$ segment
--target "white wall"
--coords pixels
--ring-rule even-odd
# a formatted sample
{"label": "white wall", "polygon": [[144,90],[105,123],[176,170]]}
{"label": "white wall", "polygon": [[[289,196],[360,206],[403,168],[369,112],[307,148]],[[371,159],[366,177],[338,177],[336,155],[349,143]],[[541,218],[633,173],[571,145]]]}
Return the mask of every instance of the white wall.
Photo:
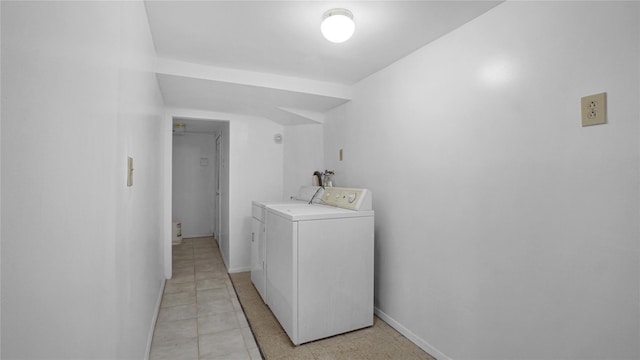
{"label": "white wall", "polygon": [[230,139],[231,135],[230,124],[224,127],[221,133],[220,142],[221,142],[220,146],[222,153],[221,165],[219,167],[221,172],[220,185],[220,204],[221,210],[220,238],[217,239],[225,265],[229,268],[230,250],[230,232],[229,228],[230,224],[230,210],[231,206],[230,199],[231,186],[230,181]]}
{"label": "white wall", "polygon": [[323,128],[322,124],[310,124],[308,125],[301,125],[285,126],[283,137],[284,152],[283,157],[283,190],[284,200],[288,200],[292,196],[296,194],[300,186],[307,185],[312,185],[312,176],[315,171],[324,171]]}
{"label": "white wall", "polygon": [[276,123],[265,119],[245,117],[240,119],[230,121],[229,162],[229,205],[229,259],[228,266],[229,272],[250,271],[251,217],[251,201],[256,200],[276,200],[282,198],[283,172],[283,144],[274,143],[273,136],[277,133],[283,133],[283,127]]}
{"label": "white wall", "polygon": [[203,236],[210,236],[213,232],[215,190],[214,186],[215,164],[215,136],[211,134],[199,134],[192,133],[173,137],[173,218],[182,221],[182,233],[184,238]]}
{"label": "white wall", "polygon": [[[2,235],[2,358],[144,358],[163,284],[161,235],[162,211],[162,165],[161,99],[155,76],[148,70],[154,51],[142,2],[119,3],[6,2],[2,1]],[[134,187],[126,187],[126,156],[134,157]]]}
{"label": "white wall", "polygon": [[[376,306],[381,315],[439,358],[472,359],[525,358],[591,358],[630,359],[639,357],[639,143],[639,4],[634,2],[507,2],[355,85],[353,101],[329,113],[325,130],[325,166],[337,168],[336,182],[372,188],[376,215]],[[604,91],[608,93],[608,124],[583,128],[580,124],[580,97]],[[345,162],[337,162],[334,155],[340,147],[345,149]]]}

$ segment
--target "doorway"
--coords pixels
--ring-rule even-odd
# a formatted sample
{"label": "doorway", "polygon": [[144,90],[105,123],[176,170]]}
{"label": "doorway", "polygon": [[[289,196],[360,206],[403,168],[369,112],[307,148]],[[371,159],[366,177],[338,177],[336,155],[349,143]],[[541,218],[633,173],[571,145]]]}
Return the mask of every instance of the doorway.
{"label": "doorway", "polygon": [[229,218],[223,214],[229,211],[228,202],[223,201],[228,198],[228,156],[229,122],[203,119],[172,117],[171,159],[171,203],[170,208],[172,220],[181,222],[183,238],[213,236],[222,251],[225,243],[223,239],[226,229],[223,219]]}

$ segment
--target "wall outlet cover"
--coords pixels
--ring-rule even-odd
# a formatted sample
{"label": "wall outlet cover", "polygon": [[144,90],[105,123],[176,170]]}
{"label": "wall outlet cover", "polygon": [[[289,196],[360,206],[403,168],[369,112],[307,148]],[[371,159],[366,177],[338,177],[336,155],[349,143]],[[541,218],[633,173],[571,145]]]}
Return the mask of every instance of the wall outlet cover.
{"label": "wall outlet cover", "polygon": [[606,124],[606,93],[601,93],[597,94],[581,97],[581,103],[582,125],[583,127],[588,126],[602,124]]}

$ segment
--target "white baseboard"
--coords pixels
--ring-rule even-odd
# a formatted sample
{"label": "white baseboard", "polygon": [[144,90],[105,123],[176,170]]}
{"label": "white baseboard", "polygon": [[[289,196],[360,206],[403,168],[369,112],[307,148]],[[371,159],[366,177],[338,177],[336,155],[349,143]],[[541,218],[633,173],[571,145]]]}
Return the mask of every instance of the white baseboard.
{"label": "white baseboard", "polygon": [[228,262],[227,258],[226,258],[224,253],[220,249],[221,256],[226,269],[228,270],[229,268]]}
{"label": "white baseboard", "polygon": [[156,304],[156,309],[153,316],[147,342],[146,354],[145,355],[145,360],[149,360],[150,356],[151,347],[154,333],[155,327],[159,313],[162,299],[166,282],[166,280],[163,280],[161,286],[158,298]]}
{"label": "white baseboard", "polygon": [[447,356],[439,351],[427,342],[418,336],[391,317],[375,306],[374,311],[377,316],[384,321],[419,347],[434,357],[438,360],[452,360]]}
{"label": "white baseboard", "polygon": [[243,267],[237,267],[229,269],[228,268],[228,273],[232,273],[245,272],[251,271],[251,267],[250,266],[247,266]]}
{"label": "white baseboard", "polygon": [[213,234],[209,233],[208,234],[204,234],[200,235],[201,234],[192,234],[184,235],[184,232],[182,238],[185,239],[199,238],[206,237],[213,237]]}

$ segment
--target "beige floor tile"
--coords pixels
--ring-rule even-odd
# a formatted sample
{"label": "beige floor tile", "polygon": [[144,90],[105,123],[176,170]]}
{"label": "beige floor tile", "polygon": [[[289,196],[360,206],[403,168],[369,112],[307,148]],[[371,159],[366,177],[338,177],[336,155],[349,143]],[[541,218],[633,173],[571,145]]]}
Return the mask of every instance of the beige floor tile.
{"label": "beige floor tile", "polygon": [[213,246],[213,243],[215,243],[208,238],[200,238],[202,239],[197,239],[193,241],[193,245],[194,247],[205,246]]}
{"label": "beige floor tile", "polygon": [[181,255],[179,256],[188,255],[193,255],[193,247],[191,246],[186,246],[184,247],[174,247],[172,250],[172,256],[174,256]]}
{"label": "beige floor tile", "polygon": [[227,276],[226,268],[224,266],[224,265],[215,264],[214,267],[213,271],[225,275],[225,279]]}
{"label": "beige floor tile", "polygon": [[257,348],[249,349],[249,352],[251,360],[262,360],[263,358],[261,354],[259,349],[256,347]]}
{"label": "beige floor tile", "polygon": [[249,349],[257,348],[257,344],[253,335],[250,328],[249,327],[245,327],[240,329],[246,346],[248,350]]}
{"label": "beige floor tile", "polygon": [[188,319],[197,318],[197,308],[195,303],[191,304],[174,306],[161,308],[158,317],[158,322],[171,321]]}
{"label": "beige floor tile", "polygon": [[205,279],[197,280],[196,283],[196,289],[199,290],[212,289],[221,288],[225,288],[226,290],[227,285],[226,281],[224,279],[220,278],[214,278],[210,279]]}
{"label": "beige floor tile", "polygon": [[216,253],[210,248],[194,248],[194,253],[193,253],[195,262],[196,261],[209,261],[214,262],[216,257]]}
{"label": "beige floor tile", "polygon": [[208,302],[218,300],[222,300],[224,299],[232,302],[232,298],[229,294],[226,288],[221,288],[201,290],[197,290],[197,302]]}
{"label": "beige floor tile", "polygon": [[247,350],[245,348],[245,350],[230,354],[226,354],[222,356],[206,355],[202,356],[202,354],[199,359],[202,360],[251,360],[250,355],[249,355]]}
{"label": "beige floor tile", "polygon": [[179,261],[186,261],[195,259],[193,254],[173,254],[172,257],[172,259],[174,262]]}
{"label": "beige floor tile", "polygon": [[195,283],[193,282],[184,282],[180,283],[172,282],[173,283],[168,283],[165,285],[164,294],[169,294],[181,292],[189,292],[195,290]]}
{"label": "beige floor tile", "polygon": [[193,270],[195,264],[194,260],[188,259],[190,260],[174,261],[172,265],[172,270],[175,272],[179,272],[182,270],[190,269]]}
{"label": "beige floor tile", "polygon": [[233,329],[231,330],[205,335],[201,335],[199,338],[199,350],[201,358],[229,358],[233,355],[236,355],[244,353],[247,359],[249,359],[249,355],[244,343],[240,329]]}
{"label": "beige floor tile", "polygon": [[239,329],[239,325],[236,318],[235,313],[228,312],[224,313],[215,315],[199,317],[198,320],[198,331],[199,335],[205,335],[228,330],[235,329]]}
{"label": "beige floor tile", "polygon": [[193,263],[194,262],[183,262],[178,264],[174,264],[172,270],[172,276],[176,274],[183,273],[190,271],[195,272],[195,267]]}
{"label": "beige floor tile", "polygon": [[236,298],[234,299],[238,300],[236,292],[232,285],[227,285],[227,291],[229,292],[230,296],[231,300],[232,299]]}
{"label": "beige floor tile", "polygon": [[225,274],[221,274],[217,272],[211,271],[198,271],[200,272],[196,272],[195,278],[197,282],[197,280],[208,279],[212,279],[221,278],[225,276]]}
{"label": "beige floor tile", "polygon": [[197,319],[193,318],[194,319],[188,319],[172,321],[159,322],[155,328],[153,341],[157,341],[159,343],[163,343],[178,342],[182,339],[191,338],[196,338],[198,335]]}
{"label": "beige floor tile", "polygon": [[161,307],[169,307],[179,305],[193,304],[196,303],[196,296],[195,291],[187,291],[189,292],[184,292],[168,294],[163,295],[162,304],[161,302]]}
{"label": "beige floor tile", "polygon": [[195,277],[193,271],[189,272],[182,272],[174,273],[171,279],[167,281],[169,282],[175,283],[190,282],[195,282]]}
{"label": "beige floor tile", "polygon": [[215,300],[210,302],[199,303],[197,304],[198,312],[198,317],[204,316],[215,315],[224,313],[229,312],[235,313],[233,306],[230,301],[224,299],[219,300]]}
{"label": "beige floor tile", "polygon": [[198,252],[196,248],[196,251],[193,256],[194,261],[203,260],[207,260],[211,259],[214,255],[214,253],[212,252],[206,251],[202,251]]}
{"label": "beige floor tile", "polygon": [[237,298],[234,294],[231,299],[232,305],[234,309],[234,310],[239,311],[243,311],[243,310]]}
{"label": "beige floor tile", "polygon": [[[195,259],[194,257],[194,264],[197,265],[207,265],[212,264],[210,265],[215,265],[216,263],[213,258],[213,256],[208,256],[210,257],[199,259]],[[213,255],[213,253],[210,254]]]}
{"label": "beige floor tile", "polygon": [[155,329],[150,358],[152,360],[208,359],[239,360],[262,359],[260,352],[252,335],[246,317],[242,312],[232,284],[228,276],[216,242],[210,237],[183,239],[183,244],[172,247],[173,270],[172,279],[167,280],[162,303]]}
{"label": "beige floor tile", "polygon": [[195,268],[196,272],[209,271],[215,271],[215,266],[213,263],[197,262],[195,264]]}
{"label": "beige floor tile", "polygon": [[173,277],[179,276],[185,274],[191,274],[191,275],[195,274],[195,267],[186,267],[185,265],[185,267],[177,269],[173,269],[172,273]]}
{"label": "beige floor tile", "polygon": [[189,245],[189,246],[182,247],[178,248],[173,248],[172,251],[172,256],[174,256],[193,255],[193,247]]}
{"label": "beige floor tile", "polygon": [[198,360],[198,338],[190,338],[188,339],[184,339],[176,342],[158,343],[154,342],[152,345],[150,355],[150,360]]}
{"label": "beige floor tile", "polygon": [[193,250],[188,250],[190,251],[183,251],[176,253],[172,253],[172,259],[173,263],[178,262],[191,261],[195,260],[193,258]]}
{"label": "beige floor tile", "polygon": [[244,328],[248,328],[249,326],[248,322],[245,315],[242,311],[236,311],[236,314],[237,320],[241,329]]}
{"label": "beige floor tile", "polygon": [[194,242],[193,245],[194,249],[201,248],[213,249],[214,245],[213,246],[213,242],[209,241],[201,241],[197,242]]}

